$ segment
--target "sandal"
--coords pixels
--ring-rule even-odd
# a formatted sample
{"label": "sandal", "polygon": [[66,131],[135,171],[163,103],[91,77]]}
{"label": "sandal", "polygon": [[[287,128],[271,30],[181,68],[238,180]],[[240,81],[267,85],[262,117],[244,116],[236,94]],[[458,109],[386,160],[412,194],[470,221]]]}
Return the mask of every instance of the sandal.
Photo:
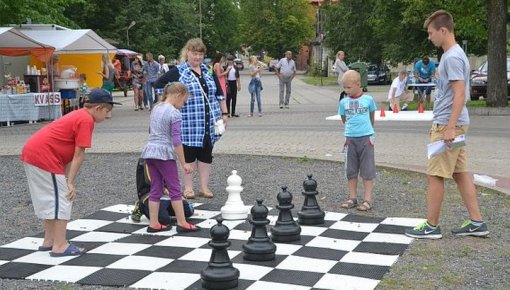
{"label": "sandal", "polygon": [[46,246],[48,247],[43,246],[39,246],[38,249],[38,251],[51,251],[53,246]]}
{"label": "sandal", "polygon": [[195,225],[190,223],[186,223],[186,224],[182,226],[178,225],[176,225],[177,234],[178,233],[191,232],[195,232],[201,230],[201,228]]}
{"label": "sandal", "polygon": [[358,206],[357,199],[353,198],[355,199],[348,199],[344,201],[341,205],[341,208],[350,209]]}
{"label": "sandal", "polygon": [[183,193],[183,196],[187,199],[195,199],[195,194],[193,190],[194,189],[185,189]]}
{"label": "sandal", "polygon": [[200,191],[199,194],[200,197],[209,198],[213,198],[214,196],[214,194],[210,191],[205,191],[207,192]]}
{"label": "sandal", "polygon": [[369,202],[365,200],[361,203],[361,204],[357,206],[357,210],[360,211],[367,211],[372,209],[370,202]]}
{"label": "sandal", "polygon": [[86,251],[86,249],[80,248],[75,245],[71,243],[69,243],[69,245],[63,253],[56,253],[52,251],[49,253],[51,257],[61,257],[74,256],[78,256],[84,254]]}
{"label": "sandal", "polygon": [[154,228],[150,226],[147,227],[147,232],[150,233],[154,233],[158,232],[169,231],[171,229],[171,225],[168,225],[168,226],[160,224],[159,227]]}

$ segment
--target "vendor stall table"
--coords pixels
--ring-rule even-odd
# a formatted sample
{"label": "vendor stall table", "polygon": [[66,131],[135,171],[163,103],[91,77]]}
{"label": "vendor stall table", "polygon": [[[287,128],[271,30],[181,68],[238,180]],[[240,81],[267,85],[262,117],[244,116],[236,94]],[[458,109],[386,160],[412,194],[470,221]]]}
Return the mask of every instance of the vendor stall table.
{"label": "vendor stall table", "polygon": [[62,116],[60,93],[56,92],[57,93],[39,93],[17,94],[13,95],[5,94],[0,94],[0,122],[7,122],[7,126],[11,126],[11,122],[18,121],[29,121],[30,123],[42,120],[52,120],[57,119]]}

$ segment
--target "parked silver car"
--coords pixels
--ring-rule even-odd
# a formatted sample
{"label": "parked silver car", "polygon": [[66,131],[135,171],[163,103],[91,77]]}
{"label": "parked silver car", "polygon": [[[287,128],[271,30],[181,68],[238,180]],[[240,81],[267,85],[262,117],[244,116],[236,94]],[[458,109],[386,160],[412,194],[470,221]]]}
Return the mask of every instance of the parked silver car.
{"label": "parked silver car", "polygon": [[[479,68],[479,69],[472,72],[471,79],[471,87],[470,94],[472,100],[478,100],[480,96],[486,97],[487,93],[487,89],[488,67],[488,63],[486,60]],[[507,58],[506,66],[507,70],[506,76],[507,78],[507,95],[510,96],[510,58]]]}
{"label": "parked silver car", "polygon": [[369,64],[368,69],[368,84],[388,84],[392,81],[391,78],[390,70],[387,66],[386,64]]}

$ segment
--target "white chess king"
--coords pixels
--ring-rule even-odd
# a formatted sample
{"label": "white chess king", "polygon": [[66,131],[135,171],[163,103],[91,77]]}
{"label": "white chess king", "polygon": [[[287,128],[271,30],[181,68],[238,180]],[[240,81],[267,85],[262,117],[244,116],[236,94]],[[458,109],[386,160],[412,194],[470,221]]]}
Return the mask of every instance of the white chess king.
{"label": "white chess king", "polygon": [[225,188],[228,193],[228,197],[225,205],[221,209],[222,218],[226,220],[236,220],[245,219],[248,217],[249,207],[245,206],[242,200],[240,194],[243,190],[241,177],[238,175],[236,170],[233,170],[231,175],[228,177],[227,182],[228,186]]}

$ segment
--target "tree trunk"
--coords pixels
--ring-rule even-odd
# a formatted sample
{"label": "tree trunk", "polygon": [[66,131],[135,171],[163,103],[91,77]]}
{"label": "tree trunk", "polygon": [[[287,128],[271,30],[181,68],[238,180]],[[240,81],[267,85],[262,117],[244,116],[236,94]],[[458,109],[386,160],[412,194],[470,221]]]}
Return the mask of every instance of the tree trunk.
{"label": "tree trunk", "polygon": [[507,33],[506,35],[507,13],[508,9],[507,4],[507,0],[488,0],[488,7],[488,74],[487,97],[486,104],[490,107],[504,107],[508,105],[508,91],[507,86],[508,86],[506,58],[506,47]]}

